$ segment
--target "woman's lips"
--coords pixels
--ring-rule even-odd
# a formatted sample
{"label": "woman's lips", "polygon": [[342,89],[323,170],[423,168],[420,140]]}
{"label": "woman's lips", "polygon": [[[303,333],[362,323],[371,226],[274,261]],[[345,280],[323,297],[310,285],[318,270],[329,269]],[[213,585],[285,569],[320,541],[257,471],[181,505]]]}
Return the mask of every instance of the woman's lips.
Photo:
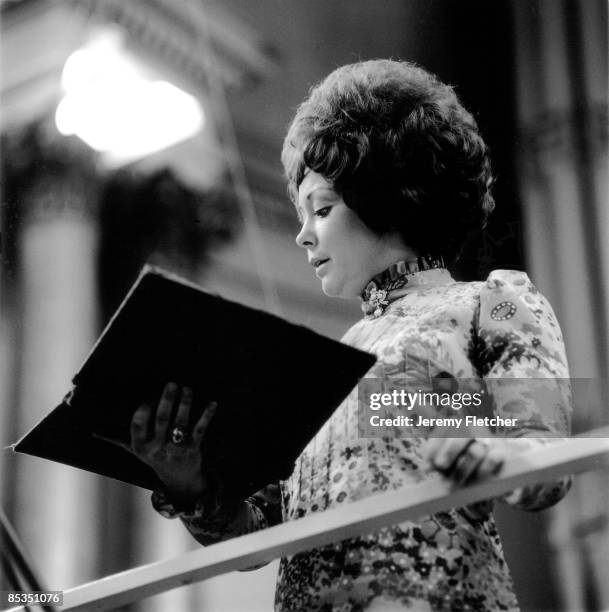
{"label": "woman's lips", "polygon": [[328,259],[324,261],[319,265],[317,267],[316,265],[315,272],[318,277],[321,270],[322,272],[327,266],[330,260]]}

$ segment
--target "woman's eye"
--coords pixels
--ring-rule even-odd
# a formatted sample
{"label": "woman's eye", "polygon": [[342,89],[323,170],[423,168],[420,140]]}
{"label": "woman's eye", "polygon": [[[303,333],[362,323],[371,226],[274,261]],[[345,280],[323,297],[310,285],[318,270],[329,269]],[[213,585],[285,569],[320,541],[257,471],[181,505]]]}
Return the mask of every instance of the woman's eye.
{"label": "woman's eye", "polygon": [[315,215],[319,217],[326,217],[329,213],[332,207],[330,206],[326,206],[324,207],[319,209],[314,212]]}

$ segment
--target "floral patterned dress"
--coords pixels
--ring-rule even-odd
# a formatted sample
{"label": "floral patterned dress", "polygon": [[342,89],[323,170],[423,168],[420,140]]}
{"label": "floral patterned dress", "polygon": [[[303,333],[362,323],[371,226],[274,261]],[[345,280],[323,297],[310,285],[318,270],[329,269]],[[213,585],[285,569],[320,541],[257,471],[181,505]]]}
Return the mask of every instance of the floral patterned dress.
{"label": "floral patterned dress", "polygon": [[[277,585],[275,610],[283,612],[430,611],[474,611],[519,610],[492,512],[474,513],[467,508],[459,508],[387,527],[378,531],[281,559]],[[445,269],[435,269],[414,273],[407,286],[389,293],[386,308],[357,322],[342,339],[346,343],[376,354],[379,359],[368,375],[394,382],[401,378],[423,382],[441,374],[457,378],[512,379],[534,378],[567,379],[568,367],[560,329],[549,303],[535,288],[525,273],[497,269],[483,282],[455,282]],[[156,499],[155,507],[167,516],[180,516],[194,537],[205,545],[276,523],[296,519],[388,490],[403,489],[406,498],[409,486],[441,475],[431,470],[423,457],[426,440],[423,436],[360,438],[358,434],[358,397],[355,389],[305,448],[288,480],[268,487],[235,507],[219,504],[206,514],[187,510],[180,512]],[[566,393],[541,415],[523,393],[520,397],[511,385],[508,392],[498,391],[492,402],[497,412],[518,415],[518,425],[507,433],[522,450],[532,449],[569,434],[570,398]],[[522,488],[503,498],[504,502],[528,510],[541,510],[560,500],[569,488],[569,478],[560,481]]]}

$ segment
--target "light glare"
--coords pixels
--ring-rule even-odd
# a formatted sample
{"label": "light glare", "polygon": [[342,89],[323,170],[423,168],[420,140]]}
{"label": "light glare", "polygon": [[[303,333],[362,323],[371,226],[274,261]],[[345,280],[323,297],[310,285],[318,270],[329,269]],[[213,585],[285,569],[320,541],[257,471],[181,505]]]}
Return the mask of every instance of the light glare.
{"label": "light glare", "polygon": [[65,64],[62,79],[66,94],[57,107],[56,116],[56,127],[62,135],[76,134],[91,147],[117,160],[125,161],[156,152],[194,135],[203,127],[205,119],[203,109],[194,97],[166,81],[152,81],[144,79],[126,57],[122,56],[116,46],[110,49],[105,45],[103,49],[87,48],[78,50],[69,57]]}

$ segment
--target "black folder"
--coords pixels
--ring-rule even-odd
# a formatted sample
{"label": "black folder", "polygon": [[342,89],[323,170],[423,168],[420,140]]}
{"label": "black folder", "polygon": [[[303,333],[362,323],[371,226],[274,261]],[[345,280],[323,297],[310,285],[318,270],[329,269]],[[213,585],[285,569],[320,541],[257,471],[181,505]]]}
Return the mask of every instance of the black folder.
{"label": "black folder", "polygon": [[193,388],[193,423],[210,400],[219,405],[202,442],[203,462],[215,471],[235,496],[246,497],[269,483],[289,477],[296,457],[375,361],[376,357],[269,314],[208,293],[197,286],[159,268],[146,266],[73,379],[73,387],[62,402],[16,444],[16,451],[56,461],[150,489],[161,486],[153,470],[128,451],[101,438],[129,443],[131,418],[137,407],[146,401],[156,407],[163,387],[170,381]]}

